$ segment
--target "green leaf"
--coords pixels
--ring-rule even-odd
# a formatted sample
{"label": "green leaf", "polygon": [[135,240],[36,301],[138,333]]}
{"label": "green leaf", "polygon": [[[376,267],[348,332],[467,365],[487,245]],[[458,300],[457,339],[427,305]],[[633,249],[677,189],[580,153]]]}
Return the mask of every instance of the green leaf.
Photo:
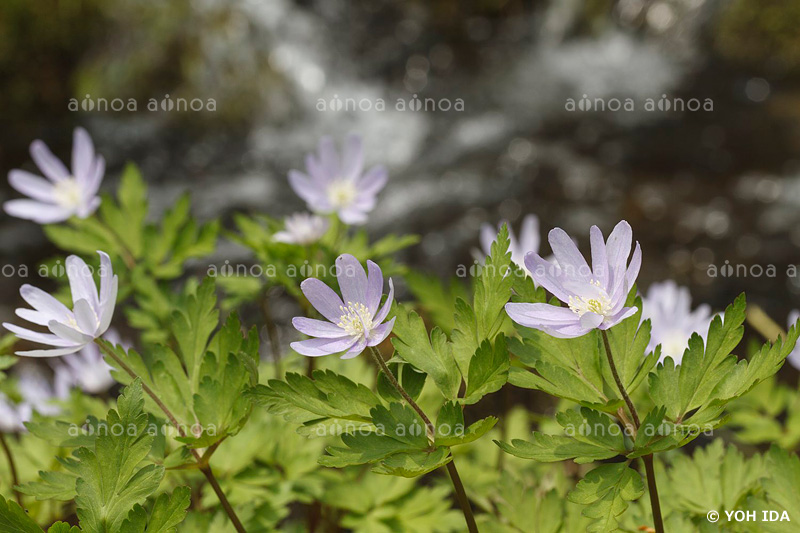
{"label": "green leaf", "polygon": [[471,307],[462,299],[456,299],[455,328],[452,334],[453,354],[462,374],[468,378],[469,366],[472,358],[482,343],[487,340],[493,340],[500,331],[506,319],[504,307],[511,297],[511,289],[514,282],[514,272],[511,266],[511,256],[508,250],[509,242],[507,225],[503,225],[496,239],[491,246],[491,252],[481,270],[480,278],[476,279],[474,285],[473,306]]}
{"label": "green leaf", "polygon": [[572,502],[587,506],[583,511],[583,515],[595,520],[586,531],[593,533],[610,532],[618,529],[617,518],[629,507],[627,502],[635,500],[642,496],[644,492],[644,484],[640,475],[625,463],[602,465],[589,472],[568,495],[568,499]]}
{"label": "green leaf", "polygon": [[147,430],[148,416],[143,410],[144,402],[141,383],[137,380],[127,387],[118,400],[117,410],[110,410],[106,421],[107,429],[96,438],[94,449],[80,448],[72,454],[79,460],[75,470],[79,477],[76,487],[77,494],[75,501],[82,530],[86,533],[106,533],[117,532],[134,506],[143,504],[146,498],[156,491],[164,474],[164,467],[152,464],[140,468],[140,464],[149,453],[155,437]]}
{"label": "green leaf", "polygon": [[461,376],[452,353],[452,348],[445,335],[439,328],[434,328],[429,337],[422,319],[414,312],[399,304],[396,309],[396,320],[394,325],[392,342],[399,356],[404,360],[431,377],[444,396],[450,400],[456,397],[461,381]]}
{"label": "green leaf", "polygon": [[456,300],[460,298],[464,299],[468,297],[466,287],[459,278],[455,277],[448,282],[444,282],[436,276],[431,276],[415,271],[408,271],[405,276],[405,280],[409,288],[419,305],[431,319],[433,323],[449,335],[455,326],[455,321],[453,310]]}
{"label": "green leaf", "polygon": [[7,533],[42,533],[42,529],[36,524],[18,504],[10,500],[6,500],[0,494],[0,531]]}
{"label": "green leaf", "polygon": [[479,438],[488,432],[497,422],[497,418],[493,417],[488,417],[474,423],[467,427],[464,420],[462,407],[454,402],[446,402],[439,411],[435,426],[435,444],[438,446],[455,446],[469,443]]}
{"label": "green leaf", "polygon": [[452,459],[448,448],[444,447],[440,447],[431,452],[420,451],[418,452],[406,452],[394,454],[387,457],[372,468],[373,472],[386,475],[391,475],[410,478],[416,477],[425,474],[449,463]]}
{"label": "green leaf", "polygon": [[142,506],[138,505],[134,507],[120,529],[120,533],[175,533],[178,525],[185,519],[187,510],[191,500],[191,490],[187,487],[177,487],[171,495],[162,494],[157,498],[148,519],[148,514]]}
{"label": "green leaf", "polygon": [[475,404],[485,395],[498,391],[508,380],[510,362],[505,337],[501,334],[496,337],[493,345],[487,340],[482,343],[470,361],[465,398],[458,400],[466,404]]}
{"label": "green leaf", "polygon": [[174,311],[172,330],[178,345],[182,359],[190,378],[190,382],[196,385],[199,384],[199,372],[210,336],[219,323],[219,313],[216,307],[216,295],[213,280],[206,278],[197,290],[188,294],[185,308]]}
{"label": "green leaf", "polygon": [[75,526],[70,526],[69,524],[62,522],[55,522],[47,531],[47,533],[82,533],[79,527]]}
{"label": "green leaf", "polygon": [[769,475],[762,481],[768,500],[787,512],[792,523],[796,524],[800,519],[800,510],[797,505],[800,500],[800,459],[797,454],[787,452],[773,445],[766,456]]}
{"label": "green leaf", "polygon": [[76,484],[78,476],[72,472],[50,471],[39,471],[40,480],[24,484],[19,487],[19,491],[23,493],[34,497],[38,501],[48,500],[69,501],[75,498],[76,494]]}

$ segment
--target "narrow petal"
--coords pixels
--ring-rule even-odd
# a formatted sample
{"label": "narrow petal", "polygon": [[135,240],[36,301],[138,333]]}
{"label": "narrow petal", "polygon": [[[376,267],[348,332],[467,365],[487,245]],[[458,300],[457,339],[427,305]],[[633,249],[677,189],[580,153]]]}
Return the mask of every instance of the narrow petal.
{"label": "narrow petal", "polygon": [[395,323],[396,317],[393,317],[392,319],[383,324],[372,329],[369,336],[368,341],[368,346],[375,346],[379,344],[385,340],[391,332]]}
{"label": "narrow petal", "polygon": [[350,135],[347,139],[344,148],[341,173],[343,178],[350,179],[355,179],[361,172],[363,168],[364,154],[361,136],[355,135]]}
{"label": "narrow petal", "polygon": [[48,224],[62,222],[70,218],[73,214],[73,210],[54,205],[31,200],[24,200],[20,199],[7,201],[3,205],[4,209],[8,215],[19,218],[33,221],[39,224]]}
{"label": "narrow petal", "polygon": [[633,288],[639,273],[641,267],[642,255],[640,244],[637,242],[626,273],[626,287],[629,289]]}
{"label": "narrow petal", "polygon": [[375,196],[385,186],[388,180],[388,170],[380,164],[369,169],[358,181],[358,187],[360,192]]}
{"label": "narrow petal", "polygon": [[624,308],[618,313],[610,317],[606,317],[605,321],[599,326],[599,329],[604,330],[608,329],[618,324],[624,320],[636,314],[639,308],[635,307],[628,307]]}
{"label": "narrow petal", "polygon": [[596,328],[604,321],[604,316],[596,313],[588,312],[583,314],[580,318],[580,323],[581,327],[588,330]]}
{"label": "narrow petal", "polygon": [[366,338],[361,337],[345,354],[341,355],[341,359],[351,359],[361,354],[367,346],[367,342]]}
{"label": "narrow petal", "polygon": [[94,147],[91,138],[84,128],[78,127],[74,131],[73,139],[72,162],[72,168],[73,174],[78,182],[85,184],[90,176],[90,172],[94,162]]}
{"label": "narrow petal", "polygon": [[[495,228],[489,224],[483,224],[480,229],[480,236],[479,238],[481,245],[482,250],[485,256],[490,255],[491,251],[491,247],[495,240],[497,235]],[[481,261],[485,260],[481,257]]]}
{"label": "narrow petal", "polygon": [[626,268],[627,259],[630,254],[632,239],[632,230],[629,224],[623,220],[617,224],[607,240],[607,252],[609,268],[609,282],[608,291],[610,295],[618,290],[623,285]]}
{"label": "narrow petal", "polygon": [[84,333],[95,338],[98,327],[98,318],[91,306],[86,300],[82,299],[75,303],[74,310],[73,310],[79,329]]}
{"label": "narrow petal", "polygon": [[342,314],[343,302],[335,292],[321,281],[315,278],[308,278],[301,283],[301,290],[315,309],[326,318],[332,322],[337,324]]}
{"label": "narrow petal", "polygon": [[357,209],[342,209],[338,211],[338,215],[341,221],[349,225],[360,225],[365,223],[368,219],[367,214]]}
{"label": "narrow petal", "polygon": [[340,327],[330,322],[303,317],[296,317],[291,320],[293,325],[299,332],[312,337],[325,338],[340,338],[348,334]]}
{"label": "narrow petal", "polygon": [[25,308],[19,308],[14,311],[19,317],[31,323],[39,325],[46,326],[52,318],[48,315],[37,311]]}
{"label": "narrow petal", "polygon": [[318,205],[325,199],[324,191],[306,175],[296,170],[291,170],[288,175],[289,183],[294,192],[302,199],[308,203],[310,207]]}
{"label": "narrow petal", "polygon": [[336,259],[337,279],[342,296],[343,301],[347,304],[352,303],[360,303],[366,305],[367,299],[367,275],[361,263],[353,256],[349,254],[342,254]]}
{"label": "narrow petal", "polygon": [[544,259],[536,253],[531,252],[525,255],[525,266],[537,285],[543,287],[561,301],[567,303],[572,295],[564,288],[561,280],[562,274],[559,266]]}
{"label": "narrow petal", "polygon": [[20,289],[20,294],[24,300],[36,310],[53,319],[63,322],[69,322],[73,317],[72,312],[63,304],[54,297],[46,292],[38,288],[25,283]]}
{"label": "narrow petal", "polygon": [[389,292],[386,300],[382,308],[378,312],[373,319],[373,323],[376,324],[383,322],[388,315],[390,311],[393,301],[394,291],[393,282],[391,277],[388,282],[389,286]]}
{"label": "narrow petal", "polygon": [[108,284],[110,285],[107,297],[103,297],[100,302],[100,310],[99,325],[96,334],[99,336],[106,332],[112,321],[116,303],[118,291],[118,278],[115,274]]}
{"label": "narrow petal", "polygon": [[378,310],[383,291],[383,276],[380,267],[375,263],[368,259],[367,264],[368,272],[366,296],[366,305],[370,312],[370,315],[373,319]]}
{"label": "narrow petal", "polygon": [[604,290],[608,291],[609,269],[606,244],[601,230],[596,226],[592,226],[590,230],[590,239],[592,262],[592,267],[593,277],[600,285]]}
{"label": "narrow petal", "polygon": [[55,157],[43,141],[37,140],[31,144],[30,149],[31,157],[42,172],[46,177],[55,182],[68,178],[71,174],[62,162],[56,157]]}
{"label": "narrow petal", "polygon": [[523,326],[540,329],[544,326],[553,327],[560,327],[579,323],[580,319],[577,314],[568,308],[555,306],[543,303],[507,303],[505,309],[510,318],[515,322]]}
{"label": "narrow petal", "polygon": [[74,328],[53,320],[48,325],[48,327],[52,333],[62,338],[75,344],[80,344],[84,345],[93,340],[93,336],[81,332]]}
{"label": "narrow petal", "polygon": [[523,256],[529,252],[539,253],[540,241],[541,241],[540,236],[539,221],[537,217],[531,214],[526,216],[523,220],[519,236],[519,246]]}
{"label": "narrow petal", "polygon": [[39,358],[56,357],[75,353],[82,349],[84,345],[74,345],[76,346],[62,348],[42,350],[18,351],[16,355],[24,357],[35,357]]}
{"label": "narrow petal", "polygon": [[340,353],[349,349],[359,340],[355,337],[348,336],[333,339],[321,338],[308,339],[303,341],[294,342],[290,344],[291,348],[299,354],[312,357],[316,357]]}
{"label": "narrow petal", "polygon": [[15,334],[18,338],[30,341],[59,347],[72,346],[76,344],[75,342],[68,340],[56,335],[38,332],[23,328],[10,323],[3,323],[3,327]]}
{"label": "narrow petal", "polygon": [[50,181],[25,171],[19,170],[13,170],[9,172],[9,184],[17,191],[35,200],[47,203],[55,203],[53,192],[54,186]]}
{"label": "narrow petal", "polygon": [[72,296],[74,305],[81,299],[88,301],[97,316],[99,316],[99,299],[97,287],[94,280],[93,271],[81,258],[75,255],[70,255],[65,262]]}
{"label": "narrow petal", "polygon": [[575,244],[566,232],[560,228],[555,228],[550,231],[548,238],[553,252],[562,270],[570,277],[581,279],[590,279],[590,270],[586,261]]}
{"label": "narrow petal", "polygon": [[95,161],[87,177],[84,187],[85,194],[92,196],[96,195],[98,191],[104,175],[106,165],[105,160],[102,156],[98,156]]}
{"label": "narrow petal", "polygon": [[323,171],[329,179],[333,179],[342,177],[340,174],[341,170],[339,158],[332,138],[326,136],[320,140],[318,150],[320,164]]}

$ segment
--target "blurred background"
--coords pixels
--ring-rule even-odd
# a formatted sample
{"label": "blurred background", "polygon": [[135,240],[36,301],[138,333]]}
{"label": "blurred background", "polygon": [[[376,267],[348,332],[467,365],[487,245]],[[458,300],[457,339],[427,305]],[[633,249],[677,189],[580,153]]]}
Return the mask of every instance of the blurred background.
{"label": "blurred background", "polygon": [[[543,235],[553,226],[564,227],[588,250],[588,226],[596,223],[607,233],[621,217],[629,221],[645,252],[640,287],[669,277],[691,288],[695,300],[721,309],[743,290],[783,326],[789,310],[800,306],[800,203],[800,7],[798,0],[581,0],[517,1],[175,0],[167,3],[134,0],[2,0],[0,10],[0,170],[34,169],[27,151],[31,140],[42,139],[61,157],[68,160],[74,126],[86,126],[110,166],[103,187],[113,191],[125,161],[136,161],[151,186],[150,201],[157,216],[185,190],[192,190],[194,211],[202,220],[220,216],[228,227],[233,211],[264,212],[281,217],[306,208],[287,185],[287,171],[303,168],[303,158],[326,133],[342,140],[350,131],[364,135],[368,164],[384,163],[391,177],[368,224],[371,235],[410,231],[423,237],[404,257],[413,267],[445,277],[455,275],[458,264],[471,265],[481,224],[510,220],[515,229],[527,213],[539,216]],[[0,261],[4,265],[34,264],[54,254],[37,224],[12,218],[0,214]],[[19,277],[0,276],[0,318],[8,321],[18,303]],[[250,262],[247,251],[225,242],[211,261]],[[0,200],[19,197],[3,179]]]}

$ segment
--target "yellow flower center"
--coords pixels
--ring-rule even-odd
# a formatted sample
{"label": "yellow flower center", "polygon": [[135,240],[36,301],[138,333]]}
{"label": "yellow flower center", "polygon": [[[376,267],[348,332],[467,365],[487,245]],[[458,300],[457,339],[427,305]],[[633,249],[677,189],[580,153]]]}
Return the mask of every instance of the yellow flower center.
{"label": "yellow flower center", "polygon": [[344,329],[347,334],[353,336],[359,336],[364,335],[372,329],[372,318],[368,308],[361,303],[347,302],[347,306],[340,306],[341,315],[337,324],[340,328]]}
{"label": "yellow flower center", "polygon": [[330,184],[327,190],[328,198],[333,207],[338,208],[348,207],[355,199],[357,195],[357,189],[355,184],[353,181],[344,179],[337,179]]}
{"label": "yellow flower center", "polygon": [[593,280],[591,283],[599,288],[596,293],[590,296],[570,296],[568,304],[570,309],[579,316],[583,316],[585,313],[589,312],[604,316],[610,311],[611,305],[610,299],[604,290],[600,286],[599,282]]}
{"label": "yellow flower center", "polygon": [[55,183],[53,193],[56,204],[62,207],[72,209],[79,207],[82,201],[82,189],[75,178],[70,177]]}

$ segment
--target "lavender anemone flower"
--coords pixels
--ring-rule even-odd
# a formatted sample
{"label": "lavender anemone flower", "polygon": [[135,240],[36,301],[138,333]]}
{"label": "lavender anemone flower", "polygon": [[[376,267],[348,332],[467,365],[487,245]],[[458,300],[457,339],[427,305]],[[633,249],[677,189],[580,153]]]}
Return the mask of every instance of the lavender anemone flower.
{"label": "lavender anemone flower", "polygon": [[325,233],[329,226],[329,221],[322,217],[306,213],[297,213],[290,216],[285,219],[285,230],[277,232],[272,236],[274,241],[292,244],[306,245],[311,244],[319,240]]}
{"label": "lavender anemone flower", "polygon": [[376,346],[388,336],[394,326],[395,318],[384,323],[392,305],[394,290],[391,277],[389,281],[389,292],[385,303],[379,308],[383,292],[383,274],[378,265],[371,261],[367,261],[368,275],[355,257],[345,253],[336,259],[337,279],[343,298],[339,297],[332,289],[316,278],[309,278],[302,282],[301,289],[311,304],[327,321],[295,316],[292,323],[298,331],[314,338],[292,343],[291,347],[300,354],[313,357],[335,354],[343,352],[342,359],[349,359],[357,356],[368,346]]}
{"label": "lavender anemone flower", "polygon": [[642,319],[651,319],[651,336],[647,351],[654,351],[657,345],[661,345],[662,352],[658,362],[662,362],[668,356],[672,358],[676,364],[680,363],[689,340],[693,333],[697,333],[705,337],[712,318],[710,306],[704,304],[691,311],[691,296],[687,287],[679,287],[673,280],[652,284],[643,300],[643,308]]}
{"label": "lavender anemone flower", "polygon": [[[527,271],[524,260],[526,253],[531,252],[538,253],[540,245],[539,224],[538,218],[535,215],[531,214],[524,217],[520,231],[518,240],[510,225],[508,225],[509,239],[509,250],[511,253],[511,260],[522,269]],[[496,239],[498,229],[489,224],[482,224],[480,232],[480,240],[483,253],[481,260],[485,257],[491,254],[491,246]]]}
{"label": "lavender anemone flower", "polygon": [[367,215],[374,207],[377,193],[384,187],[388,178],[386,169],[381,166],[376,166],[363,173],[364,156],[361,137],[352,135],[347,138],[341,161],[331,138],[325,137],[319,143],[318,155],[310,154],[306,155],[306,174],[292,169],[289,173],[289,182],[294,191],[306,202],[311,211],[321,214],[337,213],[338,217],[347,224],[363,224],[367,219]]}
{"label": "lavender anemone flower", "polygon": [[24,423],[30,421],[34,411],[46,416],[54,416],[61,413],[61,408],[53,403],[53,400],[64,399],[68,396],[68,389],[60,387],[57,378],[52,385],[42,371],[34,367],[21,367],[18,373],[17,390],[21,398],[19,403],[12,402],[9,398],[0,392],[0,431],[7,432],[20,432],[25,431]]}
{"label": "lavender anemone flower", "polygon": [[[800,343],[799,341],[791,353],[787,356],[787,360],[797,369],[800,370]],[[789,313],[788,320],[788,328],[793,327],[800,317],[800,311],[794,310]]]}
{"label": "lavender anemone flower", "polygon": [[74,134],[71,173],[66,167],[48,148],[41,140],[35,140],[30,147],[30,154],[47,180],[25,171],[16,169],[9,172],[9,183],[15,189],[31,199],[10,200],[4,204],[4,209],[9,215],[43,224],[61,222],[73,216],[84,218],[90,216],[101,203],[97,193],[105,171],[105,162],[102,156],[96,156],[92,140],[83,128],[76,128]]}
{"label": "lavender anemone flower", "polygon": [[625,307],[625,301],[638,275],[641,264],[641,250],[637,241],[630,263],[626,266],[631,249],[632,233],[630,225],[626,221],[622,221],[614,228],[606,243],[599,228],[594,225],[590,231],[592,258],[592,268],[588,264],[566,232],[558,227],[550,231],[548,238],[557,263],[551,263],[532,251],[525,256],[526,267],[536,283],[543,287],[569,307],[559,307],[543,303],[506,303],[506,311],[513,321],[523,326],[540,330],[559,338],[572,338],[581,336],[594,329],[606,330],[636,313],[637,307]]}
{"label": "lavender anemone flower", "polygon": [[100,288],[99,295],[91,270],[82,259],[73,255],[66,259],[66,268],[74,305],[72,312],[54,297],[39,289],[27,284],[23,285],[20,290],[21,297],[34,309],[16,309],[17,315],[29,322],[47,327],[51,333],[38,332],[7,323],[3,323],[4,327],[15,334],[18,338],[48,345],[56,348],[17,352],[18,356],[37,357],[52,357],[65,355],[77,352],[105,333],[109,326],[113,315],[118,289],[118,278],[113,273],[110,258],[106,253],[98,251],[100,258]]}

